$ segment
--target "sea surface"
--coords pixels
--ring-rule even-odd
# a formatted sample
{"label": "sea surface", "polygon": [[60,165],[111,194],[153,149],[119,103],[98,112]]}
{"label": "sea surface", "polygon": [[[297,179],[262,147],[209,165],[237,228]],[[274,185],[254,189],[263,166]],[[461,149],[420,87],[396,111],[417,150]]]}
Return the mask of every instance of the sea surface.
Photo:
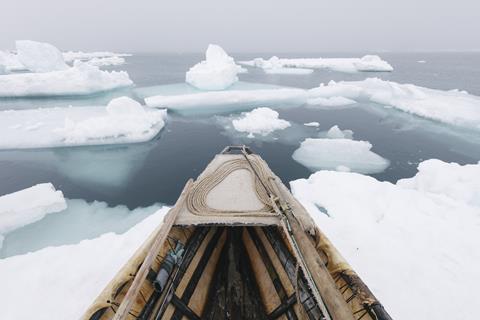
{"label": "sea surface", "polygon": [[[104,146],[0,151],[0,196],[43,182],[52,182],[67,198],[104,201],[111,206],[122,204],[132,208],[148,206],[155,203],[173,204],[188,179],[197,176],[214,156],[227,145],[245,143],[266,160],[277,175],[286,183],[295,179],[308,177],[312,172],[293,160],[291,155],[305,137],[313,137],[337,124],[342,129],[354,130],[354,139],[370,141],[373,146],[372,150],[392,162],[389,168],[381,173],[373,175],[376,179],[394,182],[402,178],[414,176],[418,162],[432,158],[464,164],[478,162],[480,158],[480,138],[450,127],[374,104],[355,104],[350,108],[335,110],[326,110],[304,106],[288,109],[279,109],[280,116],[303,128],[301,134],[288,140],[248,139],[238,137],[224,127],[229,117],[186,117],[170,114],[165,127],[155,139],[146,143]],[[318,69],[310,75],[267,75],[260,69],[249,69],[249,73],[240,75],[241,81],[307,88],[311,88],[333,80],[359,80],[369,77],[377,77],[402,83],[410,83],[436,89],[461,89],[480,97],[480,53],[382,53],[381,57],[391,63],[395,70],[390,73],[371,72],[350,74]],[[184,82],[185,71],[203,58],[202,54],[138,54],[128,57],[126,65],[104,68],[108,70],[127,70],[137,88],[149,86]],[[0,110],[57,106],[81,106],[104,105],[113,97],[132,94],[132,89],[124,89],[88,97],[13,99],[0,99]],[[359,57],[365,53],[353,53],[283,54],[275,53],[282,57]],[[230,54],[239,61],[261,56],[267,59],[274,54]],[[316,121],[320,123],[319,129],[304,127],[302,123]],[[268,103],[266,107],[276,108]]]}

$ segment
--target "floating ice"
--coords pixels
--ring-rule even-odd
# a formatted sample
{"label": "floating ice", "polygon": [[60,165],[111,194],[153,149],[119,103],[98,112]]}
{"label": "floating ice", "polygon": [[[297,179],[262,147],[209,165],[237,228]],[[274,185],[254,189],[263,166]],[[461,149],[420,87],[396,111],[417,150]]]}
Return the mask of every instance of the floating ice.
{"label": "floating ice", "polygon": [[193,66],[186,74],[186,82],[199,89],[206,90],[222,90],[227,88],[238,81],[237,74],[242,71],[243,68],[235,63],[234,59],[227,54],[220,46],[210,44],[207,49],[206,54],[206,60],[203,61]]}
{"label": "floating ice", "polygon": [[242,118],[232,120],[232,124],[235,129],[240,132],[247,132],[252,139],[256,133],[264,136],[276,130],[281,130],[291,126],[291,125],[288,121],[278,118],[279,114],[275,111],[269,108],[264,107],[255,109],[250,112],[243,113]]}
{"label": "floating ice", "polygon": [[460,165],[456,163],[448,163],[435,159],[421,162],[418,167],[418,172],[413,178],[398,180],[397,185],[405,188],[414,189],[423,192],[432,193],[446,196],[460,202],[473,206],[480,207],[480,162],[477,164]]}
{"label": "floating ice", "polygon": [[[85,240],[77,244],[46,248],[32,253],[7,258],[0,261],[0,297],[2,304],[0,311],[0,319],[28,320],[27,319],[47,320],[79,319],[95,298],[100,294],[103,289],[153,231],[159,225],[168,209],[164,207],[155,213],[149,216],[128,231],[123,234],[108,233],[92,240]],[[25,301],[29,301],[28,308],[24,307]]]}
{"label": "floating ice", "polygon": [[0,235],[4,235],[9,232],[40,220],[47,214],[61,211],[66,208],[65,200],[61,191],[57,191],[51,183],[44,183],[9,194],[0,196]]}
{"label": "floating ice", "polygon": [[0,75],[4,75],[8,73],[8,71],[5,65],[1,64],[0,65]]}
{"label": "floating ice", "polygon": [[422,63],[422,64],[427,62],[424,60],[420,60],[416,62],[421,63]]}
{"label": "floating ice", "polygon": [[94,66],[112,66],[121,65],[125,63],[125,59],[123,57],[113,56],[111,57],[105,57],[99,58],[95,57],[91,59],[86,61],[86,63],[87,63]]}
{"label": "floating ice", "polygon": [[131,56],[131,54],[120,53],[116,53],[107,51],[89,52],[85,52],[79,51],[75,52],[73,51],[69,51],[67,52],[63,52],[63,56],[65,61],[68,62],[72,62],[76,60],[89,60],[97,58],[98,59],[105,58],[124,57]]}
{"label": "floating ice", "polygon": [[234,111],[250,110],[259,107],[270,105],[275,105],[275,107],[289,107],[303,105],[307,99],[307,94],[306,90],[302,89],[260,84],[238,82],[230,87],[228,90],[218,91],[201,91],[184,84],[180,84],[136,89],[135,92],[141,97],[145,97],[146,104],[151,107],[162,107],[186,115],[228,113]]}
{"label": "floating ice", "polygon": [[[480,180],[480,164],[464,166],[443,163],[438,160],[430,160],[421,164],[417,176],[408,180],[416,184],[408,190],[401,181],[396,184],[378,181],[371,177],[353,173],[322,171],[313,174],[307,179],[299,179],[290,183],[292,192],[303,204],[317,223],[384,305],[394,319],[470,319],[477,311],[477,297],[470,294],[480,283],[478,268],[480,264],[480,252],[477,247],[480,240],[480,219],[478,202],[473,202],[470,196],[463,198],[447,189],[451,181],[455,190],[472,190],[472,182]],[[324,214],[317,208],[325,208],[329,215]],[[428,167],[432,174],[425,174]]]}
{"label": "floating ice", "polygon": [[59,71],[67,69],[68,67],[64,60],[61,52],[57,48],[50,44],[28,40],[18,40],[16,43],[17,54],[19,62],[32,72],[42,72]]}
{"label": "floating ice", "polygon": [[321,125],[317,122],[310,122],[308,123],[304,123],[305,126],[315,127],[319,127]]}
{"label": "floating ice", "polygon": [[312,98],[308,99],[307,103],[310,105],[330,108],[330,107],[334,108],[348,106],[356,103],[354,100],[350,99],[340,96],[331,96],[333,97],[326,98],[320,97]]}
{"label": "floating ice", "polygon": [[331,139],[352,139],[353,137],[353,131],[349,130],[342,130],[336,125],[334,125],[327,131],[326,136]]}
{"label": "floating ice", "polygon": [[122,71],[103,71],[96,67],[76,60],[73,67],[60,71],[55,71],[43,73],[30,73],[12,74],[0,76],[0,97],[21,97],[52,96],[83,95],[87,95],[129,86],[133,84],[126,72]]}
{"label": "floating ice", "polygon": [[367,55],[361,58],[309,58],[287,59],[280,59],[274,56],[268,60],[265,60],[261,58],[257,58],[249,61],[242,61],[238,63],[245,65],[260,67],[265,69],[286,67],[316,69],[330,69],[335,71],[351,73],[361,71],[379,71],[386,72],[393,71],[392,66],[387,62],[383,60],[377,55]]}
{"label": "floating ice", "polygon": [[121,97],[111,101],[106,108],[98,107],[84,107],[46,108],[26,110],[9,110],[0,112],[0,149],[35,148],[88,145],[143,142],[152,139],[163,128],[166,115],[166,111],[146,108],[141,106],[138,102],[126,97]]}
{"label": "floating ice", "polygon": [[263,69],[265,73],[272,74],[296,74],[301,75],[313,73],[314,69],[298,68],[285,68],[279,58],[273,55],[269,60],[265,60],[261,58],[257,58],[249,62],[243,62],[244,65],[255,66]]}
{"label": "floating ice", "polygon": [[0,65],[4,65],[6,70],[6,71],[10,72],[15,71],[23,71],[27,70],[25,66],[19,62],[17,55],[7,51],[1,51],[0,49]]}
{"label": "floating ice", "polygon": [[372,146],[368,141],[356,141],[348,139],[318,139],[308,138],[303,141],[298,149],[293,153],[292,158],[312,171],[323,169],[335,170],[339,166],[345,166],[351,169],[351,171],[368,174],[383,172],[389,165],[389,161],[383,158],[370,150]]}
{"label": "floating ice", "polygon": [[471,95],[464,91],[455,90],[445,91],[426,88],[409,84],[400,84],[375,78],[369,78],[362,81],[344,81],[336,83],[332,81],[326,86],[322,86],[310,90],[309,94],[311,98],[316,97],[327,98],[341,96],[359,101],[366,101],[384,105],[392,106],[403,111],[417,115],[426,118],[457,126],[475,130],[480,130],[480,97]]}

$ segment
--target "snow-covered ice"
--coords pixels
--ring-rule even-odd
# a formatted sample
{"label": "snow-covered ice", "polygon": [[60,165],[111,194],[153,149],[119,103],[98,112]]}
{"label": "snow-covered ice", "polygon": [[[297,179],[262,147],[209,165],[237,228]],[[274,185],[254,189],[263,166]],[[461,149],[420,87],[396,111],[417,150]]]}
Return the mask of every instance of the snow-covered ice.
{"label": "snow-covered ice", "polygon": [[348,167],[351,171],[368,174],[383,172],[389,165],[389,161],[383,158],[371,150],[372,146],[368,141],[356,141],[349,139],[338,139],[308,138],[303,141],[298,149],[293,153],[292,158],[312,171],[324,169],[333,170],[340,166]]}
{"label": "snow-covered ice", "polygon": [[255,134],[263,135],[264,136],[276,130],[281,130],[291,126],[290,122],[279,118],[279,113],[269,108],[261,107],[248,112],[243,113],[241,118],[232,120],[232,124],[235,130],[248,133],[249,137],[253,138]]}
{"label": "snow-covered ice", "polygon": [[400,110],[433,120],[452,125],[473,130],[480,131],[480,97],[469,94],[465,91],[453,90],[447,91],[431,89],[410,84],[400,84],[395,82],[382,80],[378,78],[369,78],[362,81],[346,81],[336,82],[332,81],[328,84],[309,90],[309,94],[310,98],[328,98],[341,96],[348,99],[352,99],[358,101],[365,101],[394,107]]}
{"label": "snow-covered ice", "polygon": [[326,136],[331,139],[352,139],[353,137],[353,131],[351,130],[342,130],[337,126],[339,125],[334,125],[327,131]]}
{"label": "snow-covered ice", "polygon": [[340,72],[344,72],[351,73],[365,71],[373,71],[388,72],[393,71],[393,67],[387,62],[383,60],[377,55],[366,55],[361,58],[293,58],[278,58],[274,56],[268,60],[258,58],[248,61],[241,61],[238,63],[245,65],[259,67],[264,69],[285,68],[296,68],[319,69],[328,69]]}
{"label": "snow-covered ice", "polygon": [[143,107],[137,102],[127,97],[121,97],[112,100],[106,107],[83,107],[45,108],[25,110],[9,110],[0,112],[0,149],[35,148],[124,143],[131,143],[147,141],[155,137],[165,124],[166,110],[160,110]]}
{"label": "snow-covered ice", "polygon": [[186,82],[199,89],[206,90],[223,90],[229,87],[233,84],[238,81],[237,73],[243,72],[243,68],[235,63],[234,59],[227,54],[220,46],[216,45],[210,44],[206,51],[206,59],[190,68],[190,69],[186,74]]}
{"label": "snow-covered ice", "polygon": [[13,53],[6,51],[4,51],[0,50],[0,65],[4,65],[6,70],[6,71],[10,72],[19,71],[25,71],[26,67],[22,64],[20,62],[17,55]]}
{"label": "snow-covered ice", "polygon": [[103,57],[99,58],[95,57],[91,59],[85,62],[94,66],[112,66],[121,65],[125,63],[125,59],[122,57],[117,56],[113,56],[111,57]]}
{"label": "snow-covered ice", "polygon": [[305,126],[315,127],[319,127],[320,126],[319,122],[307,122],[309,123],[304,123]]}
{"label": "snow-covered ice", "polygon": [[[162,219],[168,210],[166,206],[149,216],[128,231],[122,234],[108,233],[91,240],[84,240],[77,244],[45,248],[36,252],[15,256],[0,260],[0,299],[2,303],[0,310],[0,319],[31,320],[29,319],[48,320],[79,319],[91,303],[158,225],[162,223]],[[24,307],[24,302],[28,300],[28,308]]]}
{"label": "snow-covered ice", "polygon": [[151,107],[158,107],[165,108],[186,115],[228,113],[234,111],[250,110],[258,107],[262,107],[272,105],[276,107],[286,107],[299,106],[305,103],[307,99],[307,94],[306,90],[302,89],[261,84],[238,82],[230,87],[228,90],[218,91],[201,91],[185,84],[168,85],[135,90],[140,97],[144,97],[146,104]]}
{"label": "snow-covered ice", "polygon": [[70,51],[66,52],[63,52],[63,56],[65,61],[68,62],[72,62],[76,60],[90,60],[95,58],[99,59],[101,58],[122,57],[126,57],[131,56],[131,54],[121,53],[117,53],[106,51],[89,52],[75,51]]}
{"label": "snow-covered ice", "polygon": [[9,232],[40,220],[48,214],[61,211],[66,208],[66,204],[62,191],[57,191],[51,183],[42,183],[29,188],[5,195],[0,196],[0,235],[4,235]]}
{"label": "snow-covered ice", "polygon": [[262,58],[257,58],[251,61],[241,62],[245,65],[251,66],[258,67],[263,69],[265,73],[272,74],[292,74],[303,75],[312,73],[315,70],[304,68],[286,68],[277,56],[272,56],[269,60],[265,60]]}
{"label": "snow-covered ice", "polygon": [[103,71],[96,67],[76,60],[73,67],[64,70],[41,73],[24,73],[4,75],[0,76],[0,97],[27,97],[50,96],[87,95],[129,86],[133,84],[127,72],[121,71]]}
{"label": "snow-covered ice", "polygon": [[62,53],[57,48],[50,44],[28,40],[17,40],[16,45],[17,55],[19,62],[32,72],[46,72],[66,70],[68,67],[64,60]]}
{"label": "snow-covered ice", "polygon": [[[477,297],[472,294],[480,284],[480,274],[477,269],[480,264],[480,252],[477,247],[480,240],[480,210],[477,193],[473,196],[480,180],[480,164],[463,166],[445,163],[438,160],[429,160],[420,164],[420,172],[413,178],[400,181],[396,184],[378,181],[371,177],[358,174],[328,171],[319,171],[307,178],[290,182],[292,192],[306,208],[317,223],[382,303],[394,319],[471,319],[477,312]],[[459,196],[464,190],[470,190],[467,197]]]}
{"label": "snow-covered ice", "polygon": [[354,100],[350,99],[340,96],[333,96],[327,98],[321,97],[309,98],[307,102],[309,106],[310,105],[318,107],[333,108],[337,109],[339,107],[343,107],[351,105],[356,103]]}

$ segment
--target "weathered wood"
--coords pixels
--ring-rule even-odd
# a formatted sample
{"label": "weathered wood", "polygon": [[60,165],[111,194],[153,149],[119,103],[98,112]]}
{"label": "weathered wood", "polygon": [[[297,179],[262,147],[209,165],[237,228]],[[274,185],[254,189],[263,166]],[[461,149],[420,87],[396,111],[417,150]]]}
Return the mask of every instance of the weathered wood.
{"label": "weathered wood", "polygon": [[182,319],[184,315],[186,317],[190,320],[201,320],[201,318],[193,312],[183,300],[179,298],[175,295],[173,295],[171,301],[173,305],[174,305],[181,315],[180,316]]}
{"label": "weathered wood", "polygon": [[277,319],[277,318],[286,313],[290,310],[297,301],[296,295],[292,295],[289,297],[280,305],[273,311],[268,315],[268,319],[271,320]]}

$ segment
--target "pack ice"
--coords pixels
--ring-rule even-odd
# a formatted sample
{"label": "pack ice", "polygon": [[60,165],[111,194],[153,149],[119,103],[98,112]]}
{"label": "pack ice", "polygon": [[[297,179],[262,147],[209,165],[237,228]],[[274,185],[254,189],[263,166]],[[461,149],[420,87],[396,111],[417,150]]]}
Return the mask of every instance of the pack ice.
{"label": "pack ice", "polygon": [[421,117],[472,130],[480,131],[480,97],[469,94],[465,91],[453,90],[447,91],[431,89],[410,84],[401,84],[376,78],[369,78],[362,81],[346,81],[336,82],[332,81],[325,85],[309,90],[309,95],[310,99],[320,98],[321,99],[329,99],[333,97],[341,97],[358,101],[362,101],[371,102],[387,106],[391,106],[398,109]]}
{"label": "pack ice", "polygon": [[470,319],[477,311],[477,297],[471,294],[480,284],[480,274],[477,269],[480,264],[480,252],[477,247],[480,240],[480,164],[462,165],[434,160],[428,160],[419,164],[419,172],[415,177],[394,183],[378,181],[371,177],[353,173],[322,171],[314,173],[307,179],[301,179],[290,182],[292,192],[310,213],[318,225],[326,234],[386,308],[394,319]]}
{"label": "pack ice", "polygon": [[302,68],[304,73],[309,73],[305,69],[329,69],[334,71],[350,73],[369,71],[388,72],[393,71],[393,67],[387,62],[383,60],[377,55],[366,55],[361,58],[296,58],[292,59],[288,58],[279,58],[275,56],[267,60],[259,57],[249,61],[239,61],[240,64],[262,68],[266,70],[286,68]]}
{"label": "pack ice", "polygon": [[89,145],[144,142],[154,138],[165,124],[166,110],[149,109],[142,106],[137,102],[127,97],[121,97],[112,100],[106,107],[87,107],[45,108],[25,110],[9,110],[0,112],[0,149],[44,148],[51,147]]}
{"label": "pack ice", "polygon": [[206,51],[206,59],[190,68],[190,69],[186,74],[186,82],[199,89],[206,90],[222,90],[227,88],[239,80],[237,74],[244,71],[242,67],[236,64],[233,58],[231,57],[218,45],[210,44]]}

